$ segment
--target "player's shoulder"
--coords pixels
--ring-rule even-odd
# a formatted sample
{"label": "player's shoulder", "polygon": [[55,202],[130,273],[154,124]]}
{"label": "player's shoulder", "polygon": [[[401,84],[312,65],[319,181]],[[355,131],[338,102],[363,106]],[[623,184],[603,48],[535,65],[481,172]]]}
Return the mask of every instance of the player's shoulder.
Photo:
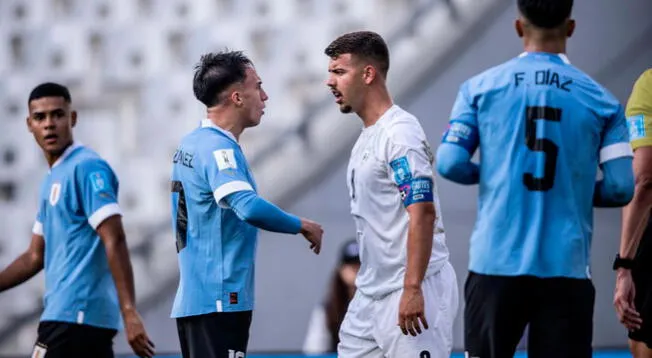
{"label": "player's shoulder", "polygon": [[73,165],[76,172],[89,172],[99,170],[104,170],[109,172],[113,172],[113,170],[107,161],[100,156],[97,152],[90,148],[85,146],[82,146],[75,151],[75,152],[71,154],[72,158]]}
{"label": "player's shoulder", "polygon": [[576,96],[582,96],[595,103],[594,108],[603,108],[607,110],[621,107],[619,100],[609,90],[587,73],[572,64],[566,64],[564,68],[567,76],[571,78],[573,82],[570,87],[579,89],[579,91],[573,91]]}
{"label": "player's shoulder", "polygon": [[633,89],[633,94],[640,93],[652,94],[652,68],[646,70],[639,76],[635,82]]}
{"label": "player's shoulder", "polygon": [[417,117],[401,108],[397,105],[394,105],[387,114],[388,118],[382,122],[382,126],[384,137],[391,143],[397,145],[402,145],[407,146],[418,145],[426,139],[425,133]]}

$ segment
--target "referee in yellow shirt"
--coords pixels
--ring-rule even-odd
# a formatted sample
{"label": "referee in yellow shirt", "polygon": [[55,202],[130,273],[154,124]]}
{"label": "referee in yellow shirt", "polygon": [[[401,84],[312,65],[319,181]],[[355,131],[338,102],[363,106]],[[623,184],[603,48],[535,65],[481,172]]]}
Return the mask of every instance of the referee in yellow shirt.
{"label": "referee in yellow shirt", "polygon": [[644,72],[635,83],[627,105],[626,112],[631,144],[634,151],[633,167],[635,178],[635,193],[631,202],[623,210],[620,249],[613,266],[617,273],[617,277],[614,303],[619,319],[629,331],[629,341],[631,352],[635,358],[652,358],[652,222],[649,217],[652,206],[652,68]]}

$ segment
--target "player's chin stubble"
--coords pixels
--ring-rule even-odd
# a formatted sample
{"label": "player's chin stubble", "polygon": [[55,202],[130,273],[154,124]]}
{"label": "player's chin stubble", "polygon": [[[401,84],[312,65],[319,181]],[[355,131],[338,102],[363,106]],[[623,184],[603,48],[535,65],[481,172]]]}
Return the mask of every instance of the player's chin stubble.
{"label": "player's chin stubble", "polygon": [[341,113],[347,114],[352,112],[352,107],[349,105],[345,105],[341,107],[340,108]]}

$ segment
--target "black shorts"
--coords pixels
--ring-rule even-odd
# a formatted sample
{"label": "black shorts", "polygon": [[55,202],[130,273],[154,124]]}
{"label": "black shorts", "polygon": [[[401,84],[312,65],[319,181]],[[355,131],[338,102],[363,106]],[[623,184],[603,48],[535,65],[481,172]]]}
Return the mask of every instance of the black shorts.
{"label": "black shorts", "polygon": [[246,355],[252,316],[252,311],[243,311],[239,312],[222,312],[178,318],[177,325],[181,349],[183,358],[242,358]]}
{"label": "black shorts", "polygon": [[117,332],[116,330],[80,324],[51,321],[44,321],[39,323],[37,340],[31,357],[46,358],[84,358],[89,357],[106,358],[110,358],[114,357],[113,348],[113,339]]}
{"label": "black shorts", "polygon": [[649,224],[639,246],[635,259],[635,266],[632,270],[632,276],[635,288],[635,308],[640,314],[643,322],[639,330],[629,332],[628,337],[635,341],[643,342],[650,348],[652,348],[652,257],[652,231]]}
{"label": "black shorts", "polygon": [[538,278],[531,276],[491,276],[470,272],[465,284],[465,297],[466,303],[464,315],[465,349],[470,357],[495,358],[512,358],[527,325],[529,329],[527,344],[529,358],[592,358],[592,333],[595,292],[592,282],[587,279],[555,278]]}

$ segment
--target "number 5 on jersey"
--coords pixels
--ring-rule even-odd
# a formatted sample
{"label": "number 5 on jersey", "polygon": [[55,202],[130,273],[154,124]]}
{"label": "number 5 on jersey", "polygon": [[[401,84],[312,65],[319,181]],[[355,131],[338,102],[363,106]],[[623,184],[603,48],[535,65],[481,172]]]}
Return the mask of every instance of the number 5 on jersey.
{"label": "number 5 on jersey", "polygon": [[528,148],[535,152],[545,152],[544,176],[540,178],[536,177],[531,173],[524,173],[523,178],[524,185],[531,191],[547,191],[553,188],[555,178],[558,153],[559,148],[552,140],[544,138],[537,138],[537,120],[561,122],[562,109],[543,106],[527,106],[526,111],[525,141]]}

